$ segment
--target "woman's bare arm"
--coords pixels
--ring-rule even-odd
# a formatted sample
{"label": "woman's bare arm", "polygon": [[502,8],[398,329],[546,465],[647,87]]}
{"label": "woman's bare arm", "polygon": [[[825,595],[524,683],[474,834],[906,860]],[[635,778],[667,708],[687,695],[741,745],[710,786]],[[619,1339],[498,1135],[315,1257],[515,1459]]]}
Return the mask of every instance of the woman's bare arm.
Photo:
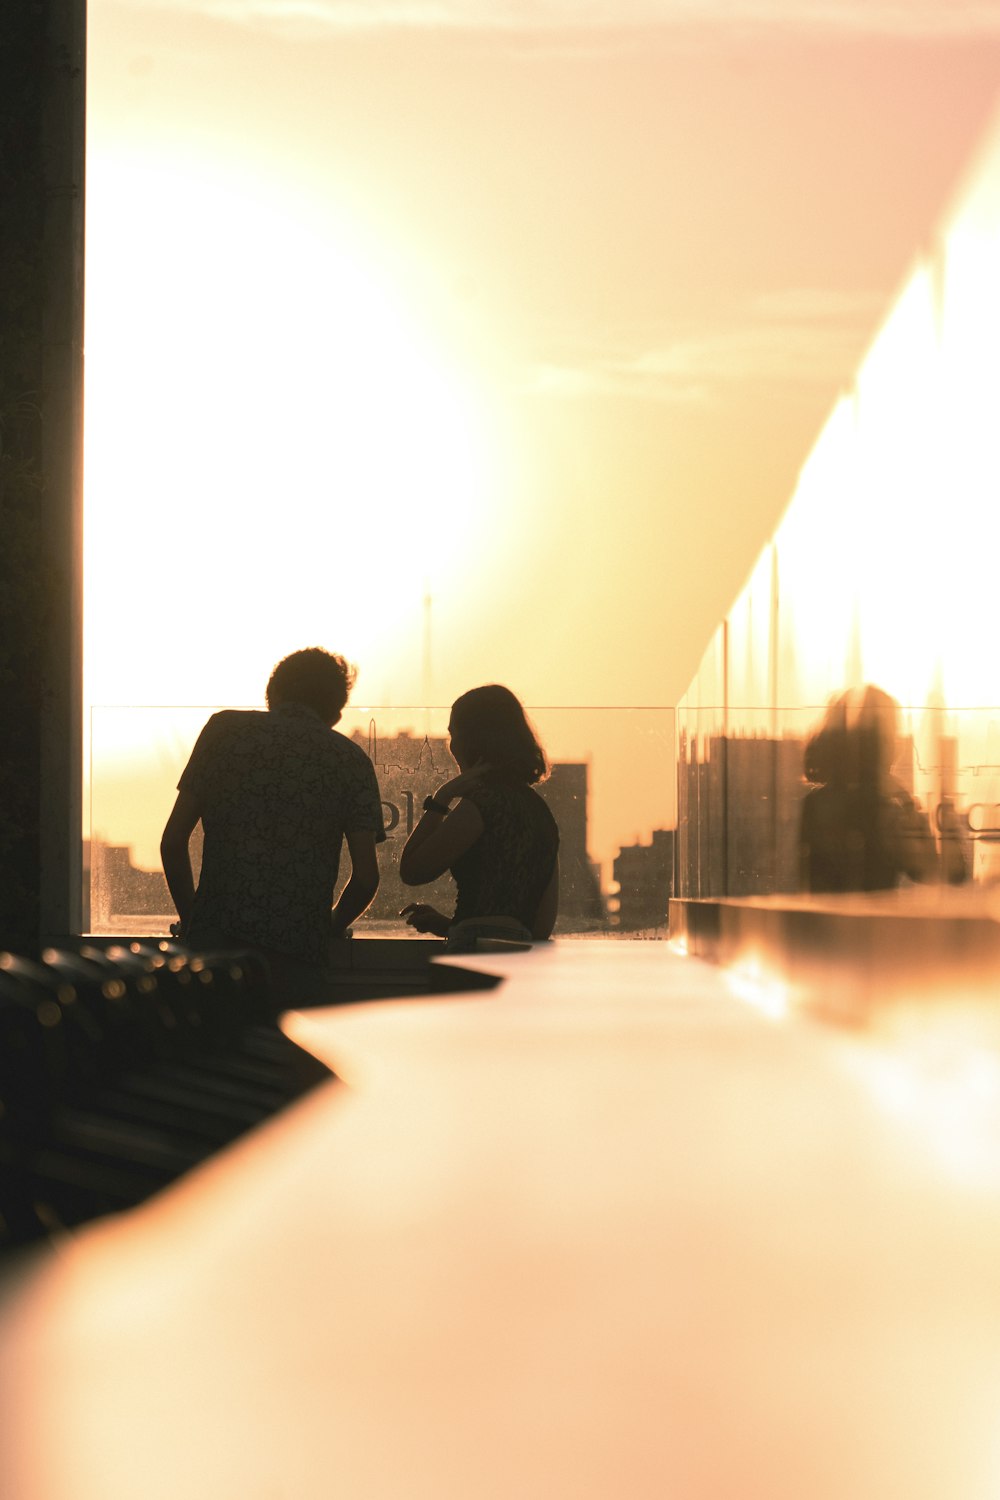
{"label": "woman's bare arm", "polygon": [[557,858],[550,880],[542,896],[532,924],[532,937],[537,940],[544,940],[550,937],[558,914],[559,892],[559,866]]}
{"label": "woman's bare arm", "polygon": [[426,812],[409,837],[401,855],[399,868],[400,880],[407,885],[419,885],[431,882],[447,871],[482,835],[484,827],[481,814],[472,802],[464,800],[446,815],[435,810]]}
{"label": "woman's bare arm", "polygon": [[450,809],[449,804],[479,782],[491,768],[485,763],[449,779],[429,799],[438,806],[427,809],[408,838],[400,860],[399,873],[403,884],[416,885],[427,883],[439,877],[482,835],[484,827],[480,813],[471,802],[461,801],[456,808]]}

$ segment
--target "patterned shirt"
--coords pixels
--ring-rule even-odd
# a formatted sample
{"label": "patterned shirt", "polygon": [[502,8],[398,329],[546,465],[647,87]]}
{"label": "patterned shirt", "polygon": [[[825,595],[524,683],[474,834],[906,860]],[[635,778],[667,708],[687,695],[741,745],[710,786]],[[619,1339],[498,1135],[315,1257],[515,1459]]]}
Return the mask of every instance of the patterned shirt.
{"label": "patterned shirt", "polygon": [[451,871],[459,891],[453,922],[476,917],[504,916],[516,918],[531,930],[542,898],[553,874],[559,847],[559,832],[552,813],[539,794],[530,786],[489,778],[465,791],[462,798],[475,804],[485,825],[482,836],[457,860]]}
{"label": "patterned shirt", "polygon": [[191,923],[279,952],[325,963],[330,933],[330,914],[344,834],[370,830],[378,843],[385,839],[380,794],[373,766],[363,749],[327,726],[314,711],[300,704],[283,704],[268,712],[224,711],[213,715],[200,733],[178,787],[196,797],[205,834],[202,864]]}

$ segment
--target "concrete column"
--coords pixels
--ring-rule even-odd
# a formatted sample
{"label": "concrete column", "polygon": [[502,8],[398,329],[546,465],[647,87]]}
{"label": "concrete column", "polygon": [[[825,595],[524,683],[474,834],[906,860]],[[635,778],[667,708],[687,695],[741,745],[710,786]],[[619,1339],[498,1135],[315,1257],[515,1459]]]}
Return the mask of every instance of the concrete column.
{"label": "concrete column", "polygon": [[86,0],[47,0],[46,72],[43,101],[42,142],[45,202],[43,243],[42,396],[42,517],[45,554],[54,586],[43,652],[40,736],[42,799],[40,811],[40,928],[43,936],[80,932],[82,904],[82,513]]}
{"label": "concrete column", "polygon": [[27,948],[46,937],[79,931],[81,889],[81,589],[85,66],[85,0],[37,0],[0,6],[0,946]]}

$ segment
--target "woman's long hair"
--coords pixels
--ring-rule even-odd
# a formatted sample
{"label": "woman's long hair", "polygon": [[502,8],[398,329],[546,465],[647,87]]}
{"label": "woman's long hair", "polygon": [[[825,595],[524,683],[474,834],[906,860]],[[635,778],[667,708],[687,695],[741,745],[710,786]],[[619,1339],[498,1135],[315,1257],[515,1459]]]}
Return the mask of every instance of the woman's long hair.
{"label": "woman's long hair", "polygon": [[469,690],[454,702],[451,712],[451,729],[453,737],[459,739],[464,753],[472,763],[481,760],[487,762],[500,773],[524,784],[532,785],[546,778],[549,768],[544,752],[519,700],[509,689],[496,683]]}
{"label": "woman's long hair", "polygon": [[817,784],[840,785],[867,785],[878,788],[888,779],[897,750],[897,728],[898,706],[891,696],[875,686],[867,685],[859,692],[845,692],[828,705],[822,726],[806,744],[804,756],[805,780]]}

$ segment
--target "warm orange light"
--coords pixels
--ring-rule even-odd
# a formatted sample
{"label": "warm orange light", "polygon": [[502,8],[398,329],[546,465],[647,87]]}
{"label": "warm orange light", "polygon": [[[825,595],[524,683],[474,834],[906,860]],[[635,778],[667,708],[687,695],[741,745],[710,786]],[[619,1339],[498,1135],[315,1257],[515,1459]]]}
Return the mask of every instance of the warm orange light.
{"label": "warm orange light", "polygon": [[981,1003],[965,1007],[953,996],[947,1008],[930,1014],[920,1011],[898,1017],[890,1027],[891,1049],[876,1045],[852,1053],[848,1064],[881,1111],[893,1118],[908,1135],[918,1138],[925,1156],[966,1188],[994,1191],[1000,1181],[1000,1057],[997,1053],[995,1027]]}
{"label": "warm orange light", "polygon": [[153,701],[214,702],[221,696],[217,652],[225,642],[228,697],[256,702],[266,670],[284,651],[317,641],[347,652],[378,682],[381,662],[400,659],[400,641],[415,641],[418,673],[423,597],[438,579],[457,580],[497,504],[502,478],[470,380],[419,323],[350,229],[261,179],[248,180],[189,161],[159,162],[148,152],[95,153],[88,174],[88,236],[86,492],[86,654],[91,701],[119,703]]}
{"label": "warm orange light", "polygon": [[[1000,233],[1000,116],[974,176],[931,250],[916,264],[861,363],[852,388],[837,403],[804,465],[787,512],[715,636],[680,709],[687,735],[724,734],[731,739],[764,734],[804,741],[816,729],[824,705],[865,684],[878,685],[899,706],[897,776],[930,817],[935,833],[948,833],[951,880],[962,862],[974,882],[994,883],[1000,865],[1000,658],[988,568],[1000,545],[1000,432],[995,415],[1000,397],[1000,285],[996,272]],[[718,670],[719,640],[726,668]]]}
{"label": "warm orange light", "polygon": [[725,969],[726,986],[735,997],[750,1005],[769,1020],[776,1022],[783,1020],[787,1017],[791,1008],[791,995],[788,986],[769,972],[764,962],[758,956],[746,956]]}

